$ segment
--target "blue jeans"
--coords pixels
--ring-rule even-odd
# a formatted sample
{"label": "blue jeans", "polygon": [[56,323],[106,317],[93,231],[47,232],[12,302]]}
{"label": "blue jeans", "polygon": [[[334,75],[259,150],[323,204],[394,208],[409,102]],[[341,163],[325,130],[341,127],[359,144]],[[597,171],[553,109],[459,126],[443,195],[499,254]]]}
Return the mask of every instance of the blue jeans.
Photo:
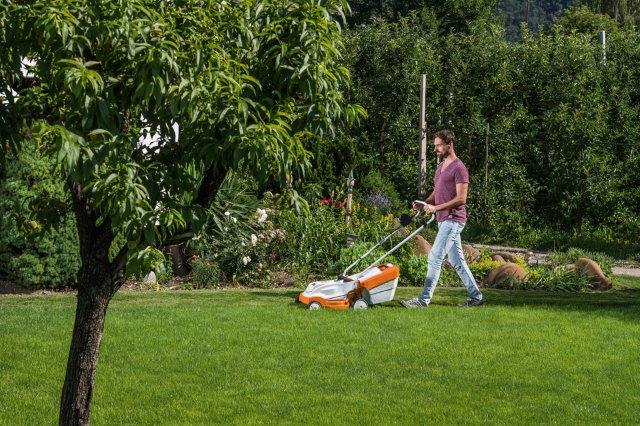
{"label": "blue jeans", "polygon": [[467,264],[462,250],[462,246],[460,234],[465,224],[450,220],[446,220],[438,223],[438,232],[428,257],[428,270],[427,275],[422,293],[419,298],[422,303],[429,304],[432,297],[440,275],[442,264],[446,255],[465,286],[471,298],[482,300],[482,294]]}

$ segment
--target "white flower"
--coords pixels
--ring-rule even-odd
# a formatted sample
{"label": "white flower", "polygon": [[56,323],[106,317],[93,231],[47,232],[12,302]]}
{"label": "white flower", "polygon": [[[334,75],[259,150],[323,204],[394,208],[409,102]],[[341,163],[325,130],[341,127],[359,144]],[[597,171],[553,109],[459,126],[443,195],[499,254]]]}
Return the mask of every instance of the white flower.
{"label": "white flower", "polygon": [[244,265],[247,265],[251,260],[252,259],[248,256],[246,256],[242,258],[242,261]]}
{"label": "white flower", "polygon": [[155,226],[160,226],[160,221],[158,220],[155,221]]}
{"label": "white flower", "polygon": [[237,218],[235,217],[233,217],[231,218],[234,223],[237,223]]}
{"label": "white flower", "polygon": [[256,235],[255,234],[251,234],[251,243],[254,247],[256,244],[258,239]]}
{"label": "white flower", "polygon": [[268,215],[266,210],[258,208],[256,212],[258,216],[258,223],[262,223],[267,220]]}
{"label": "white flower", "polygon": [[230,216],[232,214],[228,211],[225,211],[224,215],[226,216]]}

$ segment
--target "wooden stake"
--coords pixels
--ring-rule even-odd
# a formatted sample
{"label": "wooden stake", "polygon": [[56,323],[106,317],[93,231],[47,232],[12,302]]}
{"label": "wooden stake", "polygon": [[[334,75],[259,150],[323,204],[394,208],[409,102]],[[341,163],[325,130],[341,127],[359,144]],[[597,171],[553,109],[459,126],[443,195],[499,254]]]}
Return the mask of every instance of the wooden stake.
{"label": "wooden stake", "polygon": [[422,74],[421,79],[421,94],[420,111],[419,152],[419,175],[418,190],[419,198],[422,199],[426,197],[426,167],[427,163],[426,152],[426,130],[427,132],[426,123],[426,74]]}
{"label": "wooden stake", "polygon": [[346,220],[347,226],[350,222],[352,210],[352,196],[355,180],[353,176],[353,171],[351,170],[349,176],[347,180],[347,187],[346,210]]}
{"label": "wooden stake", "polygon": [[489,153],[489,137],[490,127],[488,122],[486,126],[485,145],[485,171],[484,182],[485,194],[488,184],[488,175]]}

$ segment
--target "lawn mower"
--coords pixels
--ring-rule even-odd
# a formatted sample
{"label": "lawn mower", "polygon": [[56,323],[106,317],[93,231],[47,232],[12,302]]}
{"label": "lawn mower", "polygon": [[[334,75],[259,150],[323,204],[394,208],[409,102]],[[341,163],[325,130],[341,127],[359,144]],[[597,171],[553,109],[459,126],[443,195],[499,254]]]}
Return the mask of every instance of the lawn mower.
{"label": "lawn mower", "polygon": [[[416,214],[412,216],[404,214],[400,216],[400,224],[396,227],[379,242],[345,269],[337,279],[333,280],[316,281],[309,284],[305,290],[297,296],[297,300],[312,310],[324,308],[341,309],[365,309],[373,305],[393,300],[397,286],[400,272],[398,266],[390,263],[380,264],[382,260],[394,252],[420,232],[434,220],[435,215],[422,221],[419,227],[391,249],[377,259],[361,272],[348,276],[349,271],[367,257],[377,248],[386,242],[394,235],[419,218],[423,210],[421,207]],[[419,205],[424,206],[425,202],[419,201],[414,202]]]}

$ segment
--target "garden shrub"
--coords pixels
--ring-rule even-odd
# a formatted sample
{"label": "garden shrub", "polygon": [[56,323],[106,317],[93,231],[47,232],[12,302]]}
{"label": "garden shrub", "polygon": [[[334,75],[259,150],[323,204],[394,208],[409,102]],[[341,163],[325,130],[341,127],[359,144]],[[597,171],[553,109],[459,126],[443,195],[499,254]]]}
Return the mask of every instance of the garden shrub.
{"label": "garden shrub", "polygon": [[576,248],[571,248],[565,251],[553,251],[549,253],[547,259],[551,265],[555,267],[573,263],[579,258],[586,258],[594,260],[601,268],[605,275],[612,275],[613,259],[609,256],[599,252],[592,252]]}
{"label": "garden shrub", "polygon": [[402,207],[399,195],[394,186],[389,180],[384,178],[378,171],[371,171],[365,176],[357,189],[358,194],[360,194],[360,199],[364,207],[373,208],[377,209],[383,214],[399,211]]}
{"label": "garden shrub", "polygon": [[551,291],[575,292],[591,290],[592,286],[589,278],[572,268],[566,268],[562,266],[553,268],[541,268],[541,273],[538,282],[530,279],[525,283],[525,288],[530,289],[537,289]]}
{"label": "garden shrub", "polygon": [[221,269],[217,262],[211,260],[199,259],[193,263],[191,273],[191,282],[194,288],[207,288],[220,286],[223,280]]}
{"label": "garden shrub", "polygon": [[[341,274],[347,266],[351,264],[370,249],[374,246],[375,242],[358,242],[349,247],[345,247],[341,249],[338,259],[328,268],[332,276]],[[379,247],[370,254],[367,258],[363,260],[348,273],[353,274],[361,271],[370,264],[377,258],[384,254],[385,250]],[[394,260],[392,255],[384,260],[384,262],[391,262]]]}
{"label": "garden shrub", "polygon": [[491,270],[500,266],[502,263],[487,256],[483,256],[481,259],[475,262],[469,263],[469,267],[477,282],[480,283],[484,280]]}
{"label": "garden shrub", "polygon": [[79,249],[74,217],[70,209],[71,202],[63,184],[52,176],[54,167],[48,158],[39,154],[36,149],[26,145],[18,158],[14,157],[5,163],[4,178],[0,180],[0,277],[24,286],[51,288],[73,287],[80,264]]}

